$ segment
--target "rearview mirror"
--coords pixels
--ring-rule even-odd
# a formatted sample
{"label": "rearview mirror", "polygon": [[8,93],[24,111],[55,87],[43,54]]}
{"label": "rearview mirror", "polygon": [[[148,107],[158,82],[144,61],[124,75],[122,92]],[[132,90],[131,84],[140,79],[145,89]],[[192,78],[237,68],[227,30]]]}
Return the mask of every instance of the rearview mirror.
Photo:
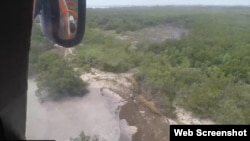
{"label": "rearview mirror", "polygon": [[41,26],[42,30],[46,37],[57,44],[62,46],[65,47],[71,47],[76,45],[80,43],[84,35],[85,29],[86,7],[86,0],[35,0],[34,3],[34,18],[38,16],[39,16]]}

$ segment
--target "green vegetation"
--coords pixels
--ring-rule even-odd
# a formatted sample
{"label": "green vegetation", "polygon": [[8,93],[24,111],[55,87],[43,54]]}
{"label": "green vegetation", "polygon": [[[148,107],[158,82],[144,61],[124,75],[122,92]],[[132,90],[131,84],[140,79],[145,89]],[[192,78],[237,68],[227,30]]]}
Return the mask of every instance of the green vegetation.
{"label": "green vegetation", "polygon": [[[87,9],[87,24],[85,38],[82,44],[77,46],[71,61],[68,66],[64,62],[47,60],[54,64],[51,66],[77,67],[87,70],[92,67],[111,72],[118,73],[130,71],[131,69],[136,70],[136,79],[139,85],[140,93],[158,101],[157,106],[164,110],[165,115],[174,117],[174,104],[181,106],[199,116],[206,118],[210,118],[218,123],[226,123],[237,124],[250,123],[250,81],[250,12],[249,8],[239,7],[230,7],[226,8],[220,7],[156,7],[148,8],[139,7],[135,8]],[[190,32],[180,40],[167,39],[166,41],[155,43],[143,40],[140,36],[144,36],[144,34],[138,34],[145,28],[158,26],[165,25],[187,29]],[[40,69],[43,59],[50,59],[47,57],[31,55],[31,62],[35,62],[30,66],[36,70],[37,63],[41,61]],[[38,36],[37,44],[44,40],[42,36]],[[57,74],[58,69],[51,69],[51,74]],[[50,54],[45,54],[51,57],[56,57],[56,55]],[[122,40],[118,37],[129,37]],[[59,88],[66,87],[63,83]],[[152,36],[154,36],[155,32],[151,32]],[[62,60],[60,59],[51,59],[54,60]]]}
{"label": "green vegetation", "polygon": [[[250,106],[250,47],[250,9],[242,7],[233,7],[229,8],[217,7],[159,7],[145,8],[140,7],[136,8],[89,9],[87,25],[88,29],[84,43],[77,48],[75,59],[75,63],[82,66],[95,67],[105,71],[116,72],[125,72],[137,67],[138,72],[136,76],[140,89],[144,94],[156,99],[161,99],[158,106],[165,109],[165,114],[169,116],[174,116],[174,112],[173,102],[181,106],[204,118],[210,118],[219,123],[250,123],[250,112],[248,107]],[[189,29],[189,35],[179,40],[168,40],[158,43],[152,43],[140,40],[140,38],[123,40],[116,39],[119,36],[128,36],[134,34],[145,28],[160,25],[167,25]],[[131,42],[135,40],[138,41],[135,49],[131,49]],[[115,34],[109,31],[116,30]]]}
{"label": "green vegetation", "polygon": [[91,137],[86,135],[84,135],[86,134],[82,131],[79,136],[80,137],[74,138],[70,138],[70,141],[99,141],[98,137],[96,136]]}
{"label": "green vegetation", "polygon": [[95,29],[91,29],[87,31],[85,40],[82,42],[85,44],[79,45],[76,49],[75,54],[73,62],[75,62],[78,66],[93,67],[97,68],[101,70],[112,72],[124,72],[130,69],[131,68],[135,67],[135,57],[132,52],[131,53],[128,49],[129,44],[130,45],[127,41],[123,41],[115,40],[113,39],[115,38],[110,35],[108,35],[99,30]]}
{"label": "green vegetation", "polygon": [[29,73],[30,76],[35,76],[37,83],[38,89],[36,92],[36,94],[40,99],[42,101],[50,99],[53,100],[60,100],[61,98],[75,96],[83,96],[87,92],[86,88],[88,84],[81,80],[80,76],[77,72],[73,70],[73,68],[67,60],[63,58],[63,56],[59,53],[54,53],[57,51],[52,51],[53,47],[52,43],[45,38],[41,32],[39,25],[34,23],[33,29],[32,38],[29,66],[30,66]]}
{"label": "green vegetation", "polygon": [[246,14],[243,14],[241,9],[229,11],[226,8],[224,9],[230,13],[226,13],[217,11],[214,13],[208,9],[207,13],[187,16],[192,26],[190,35],[179,41],[168,41],[156,45],[146,46],[142,49],[149,56],[143,60],[141,67],[139,77],[139,81],[145,84],[146,88],[150,88],[169,96],[172,99],[178,99],[182,105],[184,107],[203,117],[208,117],[220,123],[250,123],[249,117],[250,117],[248,106],[249,106],[250,87],[249,83],[250,77],[250,62],[249,58],[250,54],[250,50],[249,46],[250,40],[249,36],[250,28],[249,18],[244,18],[250,15]]}
{"label": "green vegetation", "polygon": [[86,87],[87,87],[87,83],[85,83],[81,80],[80,75],[75,72],[61,56],[55,53],[52,53],[48,52],[50,53],[45,53],[41,55],[38,59],[37,68],[39,68],[39,73],[37,79],[37,87],[38,85],[37,95],[41,98],[49,98],[53,100],[57,100],[63,98],[61,97],[78,96],[82,96],[87,92]]}
{"label": "green vegetation", "polygon": [[35,75],[36,74],[36,70],[35,66],[37,62],[40,55],[49,50],[53,47],[53,44],[49,41],[46,38],[43,34],[41,30],[40,25],[38,24],[34,21],[32,30],[31,45],[29,60],[29,76],[31,77]]}

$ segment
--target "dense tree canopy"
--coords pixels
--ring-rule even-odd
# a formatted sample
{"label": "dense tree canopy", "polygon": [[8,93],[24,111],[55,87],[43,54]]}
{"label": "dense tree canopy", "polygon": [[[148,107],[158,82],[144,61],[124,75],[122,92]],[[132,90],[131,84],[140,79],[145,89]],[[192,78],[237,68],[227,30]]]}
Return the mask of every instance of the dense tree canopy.
{"label": "dense tree canopy", "polygon": [[61,97],[74,96],[82,96],[87,92],[86,88],[87,84],[81,80],[80,75],[75,72],[64,59],[64,58],[59,55],[55,53],[45,53],[38,57],[38,62],[36,66],[36,67],[38,71],[37,83],[38,87],[37,95],[41,98],[52,98],[53,100],[57,100],[63,98]]}
{"label": "dense tree canopy", "polygon": [[38,87],[37,94],[41,100],[50,99],[57,100],[64,97],[71,96],[83,96],[87,92],[86,88],[87,84],[80,79],[78,73],[74,71],[72,66],[60,54],[51,52],[50,50],[54,48],[52,43],[46,39],[47,38],[43,35],[39,26],[35,21],[33,25],[31,44],[31,47],[29,63],[29,75],[36,78]]}
{"label": "dense tree canopy", "polygon": [[[93,34],[86,34],[86,42],[95,34],[101,35],[95,31],[98,28],[104,30],[112,30],[127,36],[131,35],[131,31],[135,33],[139,32],[145,28],[165,24],[179,27],[183,27],[189,30],[188,36],[184,37],[180,40],[167,40],[164,42],[154,43],[136,38],[139,43],[136,45],[136,49],[130,50],[130,44],[126,44],[122,45],[118,44],[111,46],[104,43],[117,41],[117,35],[112,34],[113,39],[107,38],[109,36],[103,32],[102,38],[94,38],[98,42],[87,42],[82,48],[83,52],[79,50],[79,56],[84,57],[81,53],[88,54],[91,52],[95,59],[95,63],[104,64],[112,60],[128,60],[122,66],[126,66],[123,71],[129,70],[136,67],[138,69],[137,78],[138,82],[145,93],[149,93],[153,97],[158,97],[160,93],[166,97],[166,108],[168,115],[173,111],[169,103],[176,103],[202,117],[208,117],[220,123],[250,123],[249,105],[250,101],[250,57],[250,18],[249,9],[242,7],[231,7],[227,8],[219,7],[156,7],[146,8],[139,7],[135,8],[88,9],[88,26]],[[119,55],[115,57],[112,53],[119,49]],[[101,68],[106,71],[115,71],[105,68]],[[122,67],[115,65],[116,69]],[[91,51],[88,53],[89,47]],[[124,40],[119,42],[125,42]]]}
{"label": "dense tree canopy", "polygon": [[[106,71],[118,73],[136,69],[136,77],[142,93],[156,99],[162,99],[158,104],[165,110],[166,115],[174,115],[174,104],[181,106],[202,117],[210,118],[219,123],[250,123],[250,83],[250,12],[249,8],[239,7],[230,7],[226,8],[220,7],[154,7],[148,8],[139,7],[135,8],[87,9],[87,29],[83,43],[76,47],[71,64],[84,69],[92,67]],[[40,76],[48,78],[51,82],[40,82],[41,86],[45,84],[55,85],[60,84],[54,91],[62,93],[60,90],[64,89],[66,93],[75,90],[65,86],[70,82],[78,82],[76,75],[68,68],[67,64],[55,54],[46,54],[38,57],[34,55],[30,60],[35,60],[32,66],[36,67],[38,65],[40,69],[44,71]],[[180,28],[184,28],[189,31],[187,36],[184,36],[179,40],[168,39],[163,42],[154,43],[147,40],[143,40],[143,36],[147,36],[142,32],[145,28],[158,26],[160,25],[168,25]],[[50,75],[65,77],[58,79],[61,83],[51,81],[54,77]],[[51,65],[45,63],[50,61]],[[154,37],[154,32],[151,33]]]}

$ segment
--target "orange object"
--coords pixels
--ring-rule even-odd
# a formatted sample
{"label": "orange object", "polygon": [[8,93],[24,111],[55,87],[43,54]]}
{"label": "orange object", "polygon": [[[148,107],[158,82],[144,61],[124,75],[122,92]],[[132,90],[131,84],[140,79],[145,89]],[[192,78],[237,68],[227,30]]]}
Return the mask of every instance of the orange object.
{"label": "orange object", "polygon": [[34,0],[33,3],[33,17],[34,19],[35,10],[36,0]]}
{"label": "orange object", "polygon": [[68,14],[74,15],[73,16],[76,20],[78,17],[77,18],[77,13],[75,11],[71,10],[68,9],[67,4],[65,1],[66,0],[59,0],[59,4],[60,12],[62,13],[60,13],[63,19],[65,26],[65,30],[67,35],[66,36],[67,39],[70,39],[71,36],[69,27],[69,23]]}

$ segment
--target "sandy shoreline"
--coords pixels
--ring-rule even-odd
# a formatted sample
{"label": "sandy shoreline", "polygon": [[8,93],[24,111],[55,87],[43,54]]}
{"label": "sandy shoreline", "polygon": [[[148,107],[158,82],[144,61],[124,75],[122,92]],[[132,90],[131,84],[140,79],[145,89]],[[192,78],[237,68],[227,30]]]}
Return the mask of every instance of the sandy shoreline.
{"label": "sandy shoreline", "polygon": [[[125,105],[121,107],[120,118],[127,120],[129,124],[138,128],[137,132],[133,135],[133,141],[143,141],[158,140],[163,141],[168,140],[166,133],[168,130],[167,126],[173,124],[214,124],[214,122],[208,119],[201,119],[196,117],[192,115],[192,113],[187,111],[180,107],[176,107],[176,111],[177,117],[176,119],[171,119],[167,117],[162,117],[154,113],[146,107],[140,103],[140,99],[138,99],[138,94],[133,93],[133,87],[135,87],[133,83],[134,81],[133,74],[131,73],[114,74],[114,73],[105,72],[95,69],[91,69],[90,73],[84,73],[81,77],[83,80],[88,82],[92,85],[105,89],[113,91],[117,95],[121,96],[126,101]],[[150,133],[154,130],[157,132],[154,134]],[[147,128],[151,128],[151,130],[147,130]]]}
{"label": "sandy shoreline", "polygon": [[107,89],[103,89],[103,94],[100,93],[100,89],[94,85],[89,85],[89,93],[85,96],[80,98],[78,97],[66,99],[62,101],[58,102],[48,102],[41,104],[38,100],[34,93],[36,89],[36,84],[33,80],[29,80],[28,100],[27,119],[27,126],[26,124],[27,131],[26,135],[28,139],[55,139],[59,141],[69,141],[70,137],[77,137],[81,131],[85,131],[86,135],[95,136],[95,135],[99,137],[101,141],[132,141],[132,136],[136,131],[135,127],[128,126],[126,120],[120,120],[119,115],[120,107],[126,103],[120,96]]}
{"label": "sandy shoreline", "polygon": [[[132,82],[131,84],[131,79],[133,79],[133,74],[131,73],[114,74],[114,73],[105,72],[95,69],[91,69],[90,73],[86,73],[81,76],[82,79],[90,83],[96,87],[105,88],[111,90],[116,90],[117,93],[116,94],[126,99],[129,99],[131,95],[134,95],[131,90],[133,86]],[[192,115],[192,113],[183,109],[183,108],[176,106],[176,110],[177,118],[175,119],[170,119],[166,117],[164,117],[170,121],[170,124],[179,124],[177,123],[184,124],[215,124],[214,122],[208,119],[201,119]]]}
{"label": "sandy shoreline", "polygon": [[38,100],[34,93],[36,89],[36,85],[33,80],[29,80],[28,100],[27,123],[27,135],[28,139],[54,139],[62,141],[67,141],[71,137],[77,137],[82,130],[88,135],[100,137],[100,141],[159,141],[168,141],[168,136],[169,124],[213,124],[215,123],[209,120],[204,120],[194,117],[192,114],[179,107],[176,107],[177,119],[173,119],[160,115],[155,114],[139,101],[137,95],[133,93],[133,73],[126,73],[118,74],[103,72],[92,68],[90,72],[82,74],[80,78],[89,83],[89,93],[85,96],[81,98],[72,98],[59,102],[49,102],[41,104]]}

